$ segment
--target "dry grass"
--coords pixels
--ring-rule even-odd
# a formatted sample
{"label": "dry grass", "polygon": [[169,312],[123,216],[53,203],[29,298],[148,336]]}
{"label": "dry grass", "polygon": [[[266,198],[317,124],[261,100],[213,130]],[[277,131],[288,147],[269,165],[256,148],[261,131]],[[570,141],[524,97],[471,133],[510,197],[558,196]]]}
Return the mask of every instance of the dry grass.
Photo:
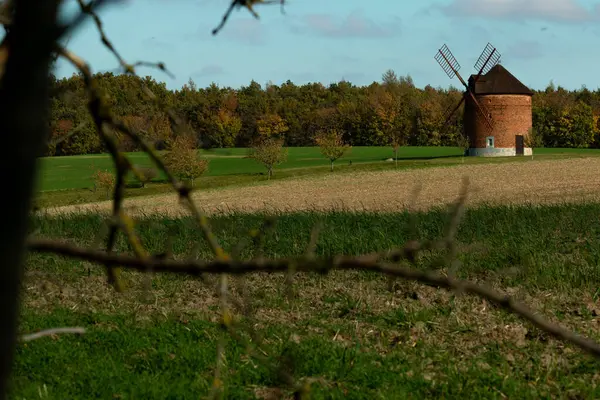
{"label": "dry grass", "polygon": [[[233,212],[253,212],[262,210],[285,211],[344,209],[378,211],[395,211],[408,206],[414,186],[422,183],[421,195],[416,208],[423,210],[450,203],[457,197],[461,177],[468,175],[471,182],[470,203],[513,204],[540,204],[587,201],[600,199],[600,176],[596,173],[600,168],[600,158],[583,158],[562,160],[476,165],[467,165],[406,170],[318,176],[271,182],[261,182],[254,185],[243,187],[197,191],[193,197],[197,205],[209,214]],[[153,196],[132,198],[125,201],[125,207],[134,214],[160,214],[168,216],[176,216],[186,212],[178,203],[175,193]],[[112,205],[108,202],[69,206],[47,209],[50,214],[93,211],[109,212]]]}

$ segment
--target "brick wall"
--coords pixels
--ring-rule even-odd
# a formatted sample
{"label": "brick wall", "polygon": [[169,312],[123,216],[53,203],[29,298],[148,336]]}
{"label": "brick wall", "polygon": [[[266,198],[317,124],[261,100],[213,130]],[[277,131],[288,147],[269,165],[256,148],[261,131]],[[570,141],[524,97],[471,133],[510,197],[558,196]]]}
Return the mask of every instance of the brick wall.
{"label": "brick wall", "polygon": [[486,148],[486,138],[493,135],[496,148],[514,148],[516,144],[515,141],[515,135],[522,135],[527,137],[528,131],[532,126],[532,97],[525,95],[478,95],[477,99],[487,110],[491,115],[493,123],[493,131],[490,132],[484,119],[475,108],[476,106],[468,96],[465,106],[465,129],[471,140],[471,147],[480,148]]}

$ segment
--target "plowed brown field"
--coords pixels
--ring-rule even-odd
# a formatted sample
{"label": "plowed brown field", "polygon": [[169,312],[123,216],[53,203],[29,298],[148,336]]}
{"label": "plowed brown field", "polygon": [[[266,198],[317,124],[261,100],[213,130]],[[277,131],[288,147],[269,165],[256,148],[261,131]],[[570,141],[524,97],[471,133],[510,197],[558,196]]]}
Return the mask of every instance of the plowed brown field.
{"label": "plowed brown field", "polygon": [[[414,207],[425,209],[449,203],[457,197],[463,176],[470,179],[469,204],[485,203],[500,204],[547,203],[592,201],[600,199],[600,157],[550,161],[534,161],[511,163],[486,164],[376,172],[331,174],[269,182],[264,181],[250,186],[196,191],[193,196],[195,203],[204,211],[210,214],[234,211],[243,212],[345,209],[379,211],[396,211],[409,205],[415,187],[421,184],[421,193]],[[174,216],[187,212],[178,202],[175,194],[151,196],[126,199],[125,208],[134,214],[160,214]],[[110,202],[97,203],[46,209],[51,213],[92,212],[110,212]]]}

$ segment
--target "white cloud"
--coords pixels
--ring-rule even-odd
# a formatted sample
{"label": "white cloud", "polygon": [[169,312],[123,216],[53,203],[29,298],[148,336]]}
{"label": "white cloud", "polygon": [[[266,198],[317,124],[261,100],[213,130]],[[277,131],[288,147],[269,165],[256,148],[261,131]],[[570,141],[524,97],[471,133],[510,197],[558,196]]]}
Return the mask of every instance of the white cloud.
{"label": "white cloud", "polygon": [[213,64],[208,64],[203,67],[198,71],[197,71],[192,75],[197,76],[213,76],[222,74],[226,71],[224,69],[221,65]]}
{"label": "white cloud", "polygon": [[525,59],[530,59],[539,58],[544,55],[541,44],[536,41],[526,40],[522,40],[516,42],[509,46],[507,52],[508,58]]}
{"label": "white cloud", "polygon": [[577,0],[453,0],[451,4],[440,7],[445,14],[453,16],[476,16],[492,18],[514,19],[534,19],[547,20],[561,22],[583,22],[598,19],[600,6],[596,4],[592,11],[581,5]]}
{"label": "white cloud", "polygon": [[303,16],[300,26],[292,26],[293,33],[313,33],[324,37],[341,38],[376,38],[391,37],[400,33],[400,22],[399,18],[393,18],[391,22],[382,23],[372,20],[365,15],[362,10],[354,10],[342,19],[330,14],[310,14]]}
{"label": "white cloud", "polygon": [[265,24],[260,21],[250,17],[244,17],[233,21],[232,20],[220,34],[229,39],[251,45],[262,45],[266,43],[267,39],[267,33]]}

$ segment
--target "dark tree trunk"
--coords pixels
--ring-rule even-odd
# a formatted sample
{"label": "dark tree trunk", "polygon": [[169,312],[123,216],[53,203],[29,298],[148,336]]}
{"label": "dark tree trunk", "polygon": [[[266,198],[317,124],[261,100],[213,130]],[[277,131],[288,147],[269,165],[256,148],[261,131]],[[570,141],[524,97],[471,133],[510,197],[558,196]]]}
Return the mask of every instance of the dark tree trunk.
{"label": "dark tree trunk", "polygon": [[9,44],[10,51],[0,83],[0,128],[7,151],[0,159],[0,169],[6,172],[4,186],[9,192],[5,199],[2,228],[0,232],[0,258],[2,265],[0,284],[0,398],[6,398],[16,342],[20,287],[25,250],[25,240],[37,169],[37,157],[43,154],[48,133],[49,103],[49,71],[58,6],[58,0],[14,0],[15,12],[12,26],[6,39]]}

